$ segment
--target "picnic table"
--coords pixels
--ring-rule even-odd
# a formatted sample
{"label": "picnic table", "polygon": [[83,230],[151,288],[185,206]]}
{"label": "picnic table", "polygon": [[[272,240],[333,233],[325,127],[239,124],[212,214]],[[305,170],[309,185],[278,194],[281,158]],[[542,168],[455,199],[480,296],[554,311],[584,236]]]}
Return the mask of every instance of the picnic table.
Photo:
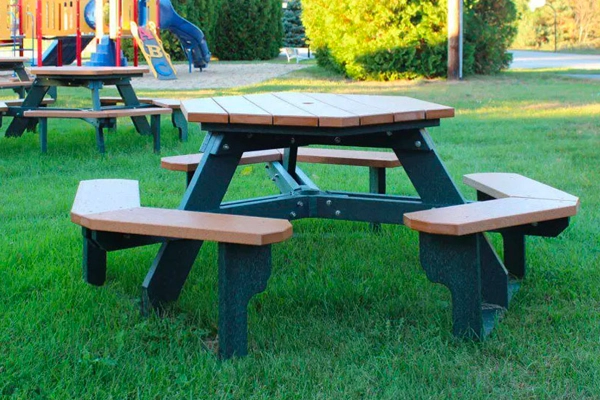
{"label": "picnic table", "polygon": [[[143,310],[159,309],[166,303],[177,299],[204,240],[217,240],[212,236],[178,234],[172,229],[175,218],[182,221],[182,231],[190,229],[189,214],[225,215],[284,220],[315,218],[406,225],[420,232],[421,263],[431,281],[445,284],[452,292],[454,333],[458,336],[480,338],[489,333],[499,312],[506,309],[512,294],[518,287],[508,276],[521,278],[525,272],[524,235],[555,236],[568,226],[568,217],[576,214],[578,203],[576,197],[516,174],[482,174],[469,176],[466,182],[478,190],[480,202],[468,202],[459,191],[444,165],[427,130],[440,124],[440,119],[454,117],[454,108],[407,97],[285,92],[195,99],[182,102],[182,110],[188,121],[200,123],[207,134],[201,148],[202,153],[176,214],[161,222],[155,209],[130,213],[125,210],[86,216],[83,222],[79,211],[73,220],[84,227],[84,273],[90,283],[103,284],[106,266],[105,252],[157,242],[156,235],[197,240],[164,240],[162,245],[143,283]],[[300,157],[309,162],[323,162],[329,157],[335,164],[344,164],[336,154],[299,152],[308,145],[350,146],[354,148],[392,149],[419,196],[403,196],[379,190],[374,193],[357,193],[321,190],[297,164]],[[224,357],[246,354],[246,306],[251,297],[265,289],[270,273],[270,253],[251,252],[244,247],[220,248],[219,265],[219,324],[220,354]],[[227,202],[223,200],[238,165],[251,159],[269,161],[268,172],[280,191],[278,195]],[[505,239],[505,263],[482,233],[487,231],[500,231]],[[154,222],[142,221],[139,213],[148,212]],[[361,165],[367,165],[365,155],[360,153]],[[129,204],[108,208],[128,208]]]}
{"label": "picnic table", "polygon": [[19,95],[19,98],[25,98],[25,88],[30,86],[30,80],[23,63],[28,59],[24,57],[0,57],[0,71],[12,71],[16,76],[17,80],[3,81],[0,82],[0,89],[11,89]]}
{"label": "picnic table", "polygon": [[[5,136],[10,137],[20,137],[31,123],[31,118],[43,118],[43,129],[45,130],[45,118],[81,118],[96,127],[97,142],[100,152],[104,152],[103,127],[114,127],[116,117],[124,116],[130,117],[138,133],[145,135],[156,135],[145,116],[155,113],[171,113],[165,109],[159,112],[157,108],[153,108],[151,104],[140,102],[131,83],[131,77],[141,77],[150,70],[146,67],[39,67],[31,68],[30,72],[35,76],[32,86],[23,102],[17,106],[9,107],[8,115],[15,117],[7,128]],[[48,91],[59,86],[64,87],[84,87],[91,90],[91,106],[86,108],[47,108],[44,103],[44,97]],[[100,90],[106,86],[115,86],[123,103],[105,107],[101,105]]]}

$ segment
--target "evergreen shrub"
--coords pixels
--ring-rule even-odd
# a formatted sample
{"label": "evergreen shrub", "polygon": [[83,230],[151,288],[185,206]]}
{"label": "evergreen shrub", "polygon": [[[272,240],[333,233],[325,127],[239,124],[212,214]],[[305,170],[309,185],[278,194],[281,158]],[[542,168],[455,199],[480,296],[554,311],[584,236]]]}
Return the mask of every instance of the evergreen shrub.
{"label": "evergreen shrub", "polygon": [[306,40],[305,29],[302,23],[301,18],[302,8],[300,0],[293,0],[288,2],[287,7],[283,12],[283,31],[284,29],[283,44],[284,47],[306,47]]}
{"label": "evergreen shrub", "polygon": [[283,31],[282,22],[282,0],[222,0],[216,31],[215,45],[211,52],[218,58],[222,60],[264,60],[271,59],[279,55],[282,42]]}

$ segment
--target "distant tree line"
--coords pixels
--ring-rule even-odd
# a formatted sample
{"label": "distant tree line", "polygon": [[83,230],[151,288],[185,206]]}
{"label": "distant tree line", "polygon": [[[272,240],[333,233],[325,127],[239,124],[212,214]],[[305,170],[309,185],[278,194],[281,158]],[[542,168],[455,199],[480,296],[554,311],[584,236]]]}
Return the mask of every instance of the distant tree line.
{"label": "distant tree line", "polygon": [[513,44],[514,47],[521,48],[554,49],[554,9],[556,13],[558,48],[600,48],[600,0],[546,0],[550,6],[544,6],[532,12],[528,6],[530,0],[516,0],[520,17],[518,27],[518,33]]}

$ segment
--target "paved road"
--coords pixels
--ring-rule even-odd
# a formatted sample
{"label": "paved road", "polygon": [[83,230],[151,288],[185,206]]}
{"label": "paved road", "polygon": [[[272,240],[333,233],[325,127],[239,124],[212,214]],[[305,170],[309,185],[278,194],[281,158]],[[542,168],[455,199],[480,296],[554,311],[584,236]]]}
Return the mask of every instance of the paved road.
{"label": "paved road", "polygon": [[600,69],[600,56],[596,55],[586,55],[570,54],[546,52],[526,51],[520,51],[516,50],[511,52],[513,53],[513,61],[509,69],[530,69],[553,68],[589,69]]}

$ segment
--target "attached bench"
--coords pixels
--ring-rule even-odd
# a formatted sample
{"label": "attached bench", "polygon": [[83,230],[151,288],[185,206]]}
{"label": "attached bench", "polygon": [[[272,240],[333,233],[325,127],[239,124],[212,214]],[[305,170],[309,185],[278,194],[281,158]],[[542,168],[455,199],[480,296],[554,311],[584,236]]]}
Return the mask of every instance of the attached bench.
{"label": "attached bench", "polygon": [[[188,137],[188,124],[181,110],[181,101],[178,99],[156,98],[138,98],[139,102],[145,104],[151,104],[157,107],[168,108],[172,110],[171,118],[173,126],[178,129],[180,142],[186,142]],[[119,97],[101,97],[100,100],[102,106],[112,106],[123,103],[123,99]]]}
{"label": "attached bench", "polygon": [[[569,217],[578,214],[579,198],[518,174],[490,173],[465,175],[464,181],[478,190],[482,201],[409,213],[404,215],[404,225],[420,232],[420,255],[422,267],[431,281],[447,286],[451,290],[453,305],[453,329],[455,335],[482,339],[492,328],[496,314],[507,308],[510,297],[509,273],[516,278],[523,278],[525,274],[525,236],[530,235],[555,237],[568,227]],[[496,258],[483,232],[496,231],[502,234],[504,245],[504,265]]]}
{"label": "attached bench", "polygon": [[284,241],[292,236],[292,226],[287,220],[197,212],[169,209],[141,207],[138,182],[133,180],[105,180],[80,181],[71,213],[71,221],[83,227],[83,273],[85,281],[94,285],[103,285],[106,279],[106,252],[153,243],[157,241],[189,240],[218,242],[219,306],[219,355],[223,358],[246,355],[247,351],[247,305],[252,296],[265,290],[271,270],[271,244]]}
{"label": "attached bench", "polygon": [[30,88],[32,84],[32,81],[24,81],[12,80],[10,81],[4,81],[0,82],[0,89],[11,89],[18,94],[19,98],[24,98],[26,90]]}
{"label": "attached bench", "polygon": [[[7,106],[12,107],[18,107],[22,106],[24,99],[16,99],[14,100],[3,100]],[[57,101],[53,98],[44,98],[41,103],[42,106],[46,106],[54,103]]]}
{"label": "attached bench", "polygon": [[[386,169],[400,167],[401,165],[395,154],[391,152],[367,151],[298,147],[297,162],[370,167],[370,192],[384,194],[386,189],[385,174]],[[201,152],[194,154],[165,157],[161,158],[161,167],[168,170],[186,172],[186,182],[189,183],[202,158]],[[274,149],[248,152],[244,153],[240,161],[240,165],[244,165],[257,163],[283,161],[283,149]]]}
{"label": "attached bench", "polygon": [[171,114],[171,109],[152,107],[145,107],[143,108],[120,109],[98,110],[75,110],[47,109],[29,110],[24,112],[22,116],[33,118],[39,118],[40,126],[40,140],[41,150],[44,154],[47,149],[47,118],[75,118],[84,120],[93,125],[96,129],[96,141],[99,152],[105,153],[104,134],[104,128],[115,128],[116,124],[116,118],[125,117],[136,117],[151,116],[151,131],[153,136],[154,152],[160,152],[160,115]]}

